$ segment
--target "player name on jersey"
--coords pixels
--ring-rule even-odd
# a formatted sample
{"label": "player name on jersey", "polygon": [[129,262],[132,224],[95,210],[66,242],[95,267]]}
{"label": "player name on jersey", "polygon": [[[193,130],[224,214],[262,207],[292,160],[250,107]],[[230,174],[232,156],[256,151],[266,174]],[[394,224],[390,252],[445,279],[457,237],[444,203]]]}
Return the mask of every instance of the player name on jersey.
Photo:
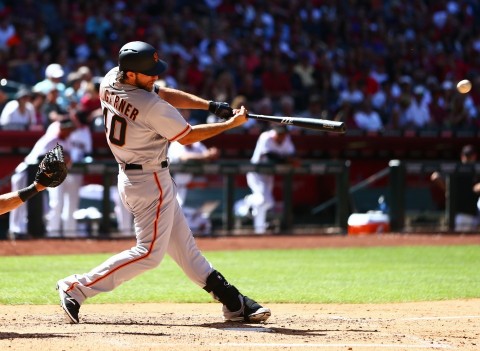
{"label": "player name on jersey", "polygon": [[124,117],[130,118],[134,122],[139,112],[139,110],[129,103],[112,92],[110,92],[106,89],[104,92],[103,99],[105,102],[111,105],[118,111],[126,116]]}

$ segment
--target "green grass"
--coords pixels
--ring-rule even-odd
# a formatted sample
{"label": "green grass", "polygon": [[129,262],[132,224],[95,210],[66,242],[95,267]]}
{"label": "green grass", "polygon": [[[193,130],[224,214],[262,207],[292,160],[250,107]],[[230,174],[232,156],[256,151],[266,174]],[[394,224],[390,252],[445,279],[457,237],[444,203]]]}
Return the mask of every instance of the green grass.
{"label": "green grass", "polygon": [[[212,264],[245,294],[266,303],[375,303],[480,298],[480,245],[465,246],[398,247],[288,250],[271,250],[203,252]],[[110,256],[103,254],[82,255],[0,257],[0,304],[57,304],[58,297],[54,288],[57,280],[74,273],[82,273],[94,267]],[[87,301],[90,303],[153,302],[212,302],[210,295],[192,283],[167,256],[158,268],[147,272],[122,285],[113,292],[101,294]]]}

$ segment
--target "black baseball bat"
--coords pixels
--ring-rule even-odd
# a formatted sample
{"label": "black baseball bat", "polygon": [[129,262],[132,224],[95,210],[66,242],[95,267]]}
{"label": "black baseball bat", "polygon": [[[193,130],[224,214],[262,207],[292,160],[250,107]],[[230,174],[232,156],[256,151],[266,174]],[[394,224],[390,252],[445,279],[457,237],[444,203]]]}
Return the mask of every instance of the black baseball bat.
{"label": "black baseball bat", "polygon": [[262,115],[254,114],[249,113],[246,117],[258,120],[277,123],[294,126],[321,131],[328,132],[341,133],[345,133],[346,129],[345,128],[344,122],[334,121],[322,119],[308,118],[299,117],[279,116]]}

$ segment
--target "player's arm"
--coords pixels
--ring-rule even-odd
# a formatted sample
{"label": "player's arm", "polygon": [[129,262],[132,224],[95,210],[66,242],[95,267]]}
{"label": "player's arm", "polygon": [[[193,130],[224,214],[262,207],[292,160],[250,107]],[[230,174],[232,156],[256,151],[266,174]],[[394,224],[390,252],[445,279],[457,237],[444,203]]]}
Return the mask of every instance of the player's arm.
{"label": "player's arm", "polygon": [[176,108],[185,109],[191,109],[208,110],[209,105],[209,101],[192,94],[172,88],[163,87],[158,89],[158,94],[161,98],[169,103]]}
{"label": "player's arm", "polygon": [[227,120],[222,122],[206,124],[201,124],[193,126],[191,130],[187,135],[177,141],[183,145],[191,144],[195,142],[205,140],[229,130],[239,126],[243,124],[247,121],[247,110],[243,106],[238,110],[234,110],[234,116]]}
{"label": "player's arm", "polygon": [[192,94],[172,88],[163,87],[161,88],[155,85],[154,90],[161,98],[176,108],[183,109],[188,109],[207,110],[219,117],[225,119],[231,118],[233,115],[233,109],[225,102],[221,102],[209,101]]}
{"label": "player's arm", "polygon": [[61,184],[65,180],[67,173],[67,169],[64,158],[63,149],[61,145],[57,144],[54,148],[48,151],[40,163],[35,176],[35,180],[31,185],[16,192],[11,192],[0,196],[0,214],[8,212],[18,207],[25,202],[47,187],[55,187]]}
{"label": "player's arm", "polygon": [[35,182],[33,184],[27,187],[16,192],[11,192],[4,194],[0,195],[0,214],[6,213],[18,207],[30,198],[34,196],[39,192],[44,190],[45,186]]}

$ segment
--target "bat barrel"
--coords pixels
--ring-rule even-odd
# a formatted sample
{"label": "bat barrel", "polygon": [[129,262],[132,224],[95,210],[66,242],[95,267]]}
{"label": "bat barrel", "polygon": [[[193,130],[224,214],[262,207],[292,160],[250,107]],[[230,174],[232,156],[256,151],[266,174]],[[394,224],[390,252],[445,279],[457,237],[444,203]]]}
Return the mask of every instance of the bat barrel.
{"label": "bat barrel", "polygon": [[254,114],[248,114],[248,118],[269,122],[280,123],[280,124],[296,126],[301,128],[305,128],[310,129],[328,132],[341,133],[345,133],[346,130],[343,122],[320,119],[299,117],[279,116],[262,115]]}

